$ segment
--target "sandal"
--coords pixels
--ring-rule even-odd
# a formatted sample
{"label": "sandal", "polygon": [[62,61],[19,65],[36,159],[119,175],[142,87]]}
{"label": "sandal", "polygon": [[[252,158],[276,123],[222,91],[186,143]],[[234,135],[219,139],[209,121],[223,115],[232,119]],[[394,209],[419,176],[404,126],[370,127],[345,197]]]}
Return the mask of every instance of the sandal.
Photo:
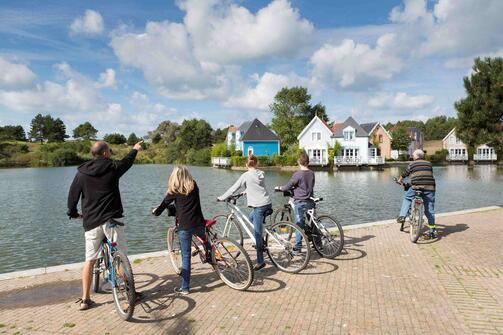
{"label": "sandal", "polygon": [[79,310],[82,311],[86,310],[92,307],[95,303],[95,302],[90,299],[85,299],[79,298],[76,302],[76,303],[80,303]]}

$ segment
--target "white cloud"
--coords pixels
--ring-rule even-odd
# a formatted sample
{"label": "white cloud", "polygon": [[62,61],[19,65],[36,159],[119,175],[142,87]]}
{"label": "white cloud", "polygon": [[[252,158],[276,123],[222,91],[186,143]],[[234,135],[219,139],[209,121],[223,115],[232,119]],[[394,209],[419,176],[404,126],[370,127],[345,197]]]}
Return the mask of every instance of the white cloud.
{"label": "white cloud", "polygon": [[260,109],[265,110],[272,103],[276,93],[284,87],[301,86],[307,86],[308,80],[293,73],[287,75],[277,74],[267,72],[260,76],[254,73],[253,79],[256,83],[255,87],[246,89],[241,95],[231,97],[223,104],[227,107],[232,107],[248,109]]}
{"label": "white cloud", "polygon": [[109,68],[102,72],[99,76],[99,78],[97,84],[96,84],[98,88],[115,88],[116,86],[116,74],[114,70],[110,68]]}
{"label": "white cloud", "polygon": [[394,7],[389,14],[389,18],[391,22],[408,23],[415,22],[419,20],[429,16],[427,8],[426,0],[404,0],[403,5]]}
{"label": "white cloud", "polygon": [[312,55],[310,61],[313,66],[312,76],[314,80],[323,83],[327,86],[337,86],[349,89],[359,89],[378,84],[379,82],[390,79],[402,69],[402,60],[395,55],[389,52],[394,46],[395,40],[395,34],[385,34],[378,38],[375,48],[373,48],[367,44],[361,44],[349,39],[345,40],[339,45],[326,44]]}
{"label": "white cloud", "polygon": [[176,114],[176,108],[170,108],[160,103],[151,103],[147,95],[134,91],[129,100],[129,101],[134,113],[132,119],[137,123],[142,126],[148,126],[148,129],[153,129],[161,121]]}
{"label": "white cloud", "polygon": [[215,63],[201,62],[195,58],[188,32],[183,24],[172,23],[167,22],[150,22],[146,24],[145,32],[140,34],[118,31],[113,34],[111,45],[122,64],[140,69],[150,84],[158,89],[160,93],[171,98],[190,99],[198,100],[218,96],[222,97],[230,85],[229,81],[236,71],[236,67],[223,67]]}
{"label": "white cloud", "polygon": [[162,22],[148,22],[142,33],[130,32],[123,28],[115,31],[112,36],[111,45],[121,64],[139,69],[150,84],[165,96],[176,99],[189,99],[193,100],[212,99],[224,100],[241,86],[240,64],[244,62],[274,57],[289,56],[295,54],[307,43],[314,28],[311,23],[301,18],[297,10],[292,8],[287,0],[275,0],[254,15],[247,9],[225,0],[198,1],[188,0],[179,2],[179,7],[186,12],[184,23]]}
{"label": "white cloud", "polygon": [[36,77],[34,73],[24,64],[16,63],[11,62],[1,57],[0,58],[0,89],[4,88],[16,88],[25,87],[32,84]]}
{"label": "white cloud", "polygon": [[185,26],[193,41],[196,56],[199,60],[213,62],[221,64],[230,63],[236,63],[276,56],[289,56],[297,54],[309,41],[314,29],[311,23],[301,17],[297,9],[293,8],[288,0],[274,0],[265,7],[259,10],[255,15],[246,8],[230,2],[221,0],[214,0],[203,2],[196,0],[186,0],[179,3],[180,8],[186,12],[184,20]]}
{"label": "white cloud", "polygon": [[104,22],[102,17],[100,13],[96,11],[87,9],[84,15],[75,19],[70,26],[70,33],[75,35],[76,34],[94,35],[98,35],[102,33],[104,29]]}
{"label": "white cloud", "polygon": [[393,95],[385,92],[381,92],[368,99],[367,106],[373,109],[381,109],[404,110],[408,110],[421,109],[426,107],[432,104],[434,100],[434,96],[424,95],[410,95],[406,93],[402,92],[398,92]]}

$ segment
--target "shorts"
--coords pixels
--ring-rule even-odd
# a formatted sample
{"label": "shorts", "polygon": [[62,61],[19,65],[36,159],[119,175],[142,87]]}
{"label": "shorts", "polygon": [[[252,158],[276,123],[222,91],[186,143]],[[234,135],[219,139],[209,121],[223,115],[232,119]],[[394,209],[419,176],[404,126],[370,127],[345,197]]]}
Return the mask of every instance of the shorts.
{"label": "shorts", "polygon": [[[110,240],[117,243],[116,248],[126,253],[127,251],[127,243],[125,238],[124,227],[118,225],[113,228],[107,228],[108,222],[90,230],[85,232],[85,260],[90,261],[98,259],[100,254],[102,242],[105,236]],[[117,221],[117,219],[113,219]]]}

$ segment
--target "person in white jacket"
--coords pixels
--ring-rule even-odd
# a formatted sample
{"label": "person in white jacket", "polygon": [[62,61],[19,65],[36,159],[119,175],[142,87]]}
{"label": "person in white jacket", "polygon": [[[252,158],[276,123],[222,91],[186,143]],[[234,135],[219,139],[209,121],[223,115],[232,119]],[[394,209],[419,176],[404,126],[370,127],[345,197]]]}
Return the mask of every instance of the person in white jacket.
{"label": "person in white jacket", "polygon": [[272,204],[271,199],[265,185],[265,176],[263,171],[257,169],[258,161],[256,157],[252,155],[247,158],[246,166],[248,171],[242,174],[238,180],[222,195],[217,199],[223,201],[244,187],[247,198],[247,205],[252,208],[249,217],[250,221],[254,224],[254,232],[256,243],[257,259],[257,263],[254,267],[255,272],[261,269],[265,266],[263,254],[263,226],[264,216],[272,214]]}

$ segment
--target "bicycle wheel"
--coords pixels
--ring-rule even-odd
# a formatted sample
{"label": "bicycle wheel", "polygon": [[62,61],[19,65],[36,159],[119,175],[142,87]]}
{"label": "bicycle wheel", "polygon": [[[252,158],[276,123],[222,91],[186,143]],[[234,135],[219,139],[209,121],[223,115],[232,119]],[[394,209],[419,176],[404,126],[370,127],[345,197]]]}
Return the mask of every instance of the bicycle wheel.
{"label": "bicycle wheel", "polygon": [[212,259],[216,272],[224,283],[230,287],[237,290],[245,290],[252,284],[254,276],[254,272],[252,267],[252,263],[245,249],[235,241],[227,238],[220,238],[212,241]]}
{"label": "bicycle wheel", "polygon": [[[284,272],[296,273],[304,269],[308,264],[310,257],[310,247],[308,243],[307,237],[303,231],[296,225],[285,221],[281,221],[274,224],[269,228],[266,229],[266,234],[265,243],[267,252],[274,265]],[[300,248],[296,248],[296,236],[300,236]]]}
{"label": "bicycle wheel", "polygon": [[176,231],[176,227],[169,227],[167,234],[167,241],[169,257],[174,271],[177,275],[181,274],[182,263],[182,259],[181,250],[178,237]]}
{"label": "bicycle wheel", "polygon": [[320,256],[327,258],[334,258],[340,254],[344,245],[344,235],[342,227],[336,219],[328,215],[321,215],[316,218],[318,226],[313,225],[312,230],[312,242],[315,249]]}
{"label": "bicycle wheel", "polygon": [[114,253],[113,259],[114,275],[115,275],[113,289],[113,293],[116,310],[120,316],[122,318],[127,321],[132,317],[134,311],[136,298],[136,293],[132,269],[129,261],[125,254],[122,251],[118,250]]}
{"label": "bicycle wheel", "polygon": [[273,224],[281,221],[285,221],[292,222],[292,217],[290,209],[288,209],[283,207],[275,210],[273,215],[272,218],[272,222]]}
{"label": "bicycle wheel", "polygon": [[410,238],[411,242],[416,243],[421,233],[423,217],[423,213],[424,209],[422,204],[418,204],[414,203],[411,213],[410,220]]}
{"label": "bicycle wheel", "polygon": [[239,223],[235,220],[233,216],[229,217],[229,215],[218,215],[213,218],[216,222],[212,227],[212,231],[216,234],[217,238],[229,238],[234,240],[238,242],[242,246],[244,241],[243,238],[243,233]]}

